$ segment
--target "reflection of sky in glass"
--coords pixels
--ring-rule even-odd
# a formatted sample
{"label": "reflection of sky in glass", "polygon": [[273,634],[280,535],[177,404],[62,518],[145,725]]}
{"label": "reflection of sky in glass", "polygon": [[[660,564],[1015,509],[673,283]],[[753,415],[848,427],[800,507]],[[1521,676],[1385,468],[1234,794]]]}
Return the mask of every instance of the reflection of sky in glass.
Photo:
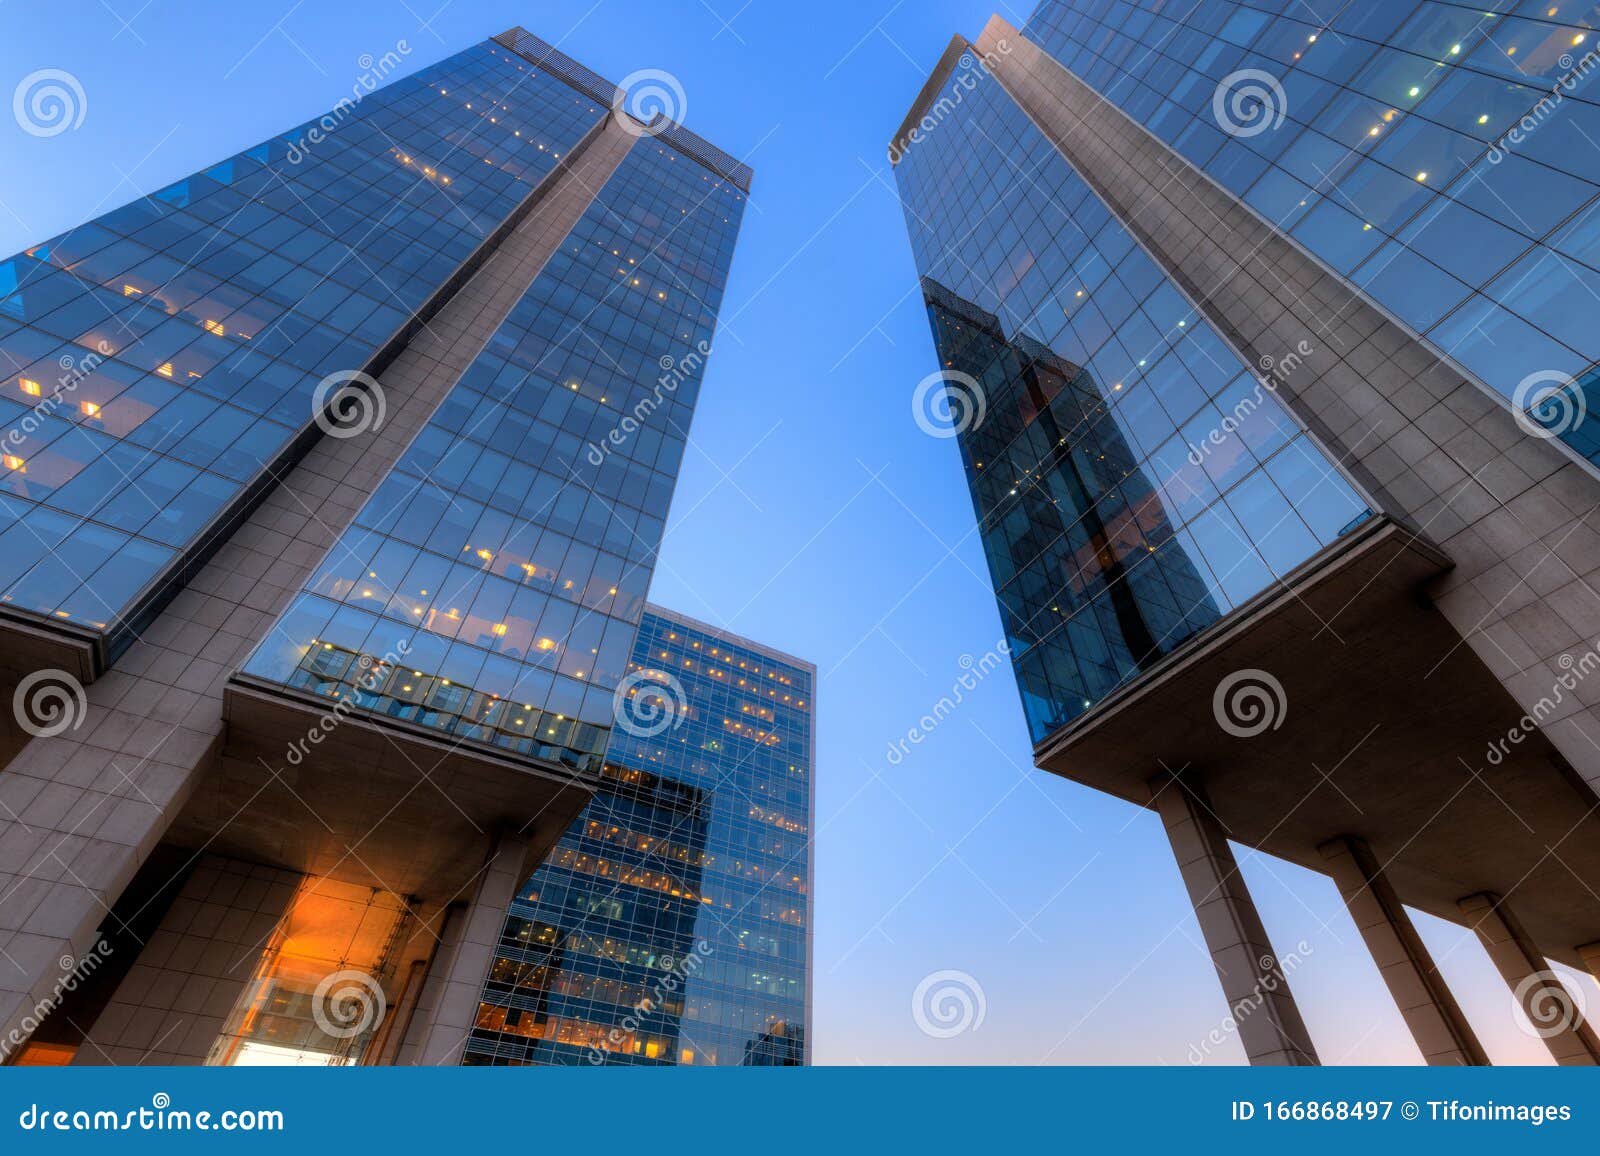
{"label": "reflection of sky in glass", "polygon": [[[629,659],[698,389],[700,365],[663,390],[663,366],[709,346],[745,196],[655,139],[643,138],[634,145],[569,235],[316,571],[245,667],[246,673],[327,695],[352,694],[365,709],[524,753],[597,765],[611,719],[612,695]],[[646,399],[653,408],[638,430],[617,442],[607,437]],[[378,685],[362,686],[360,654],[395,664]],[[595,465],[591,446],[609,449]]]}
{"label": "reflection of sky in glass", "polygon": [[[1497,14],[1451,4],[1406,2],[1341,5],[1324,14],[1278,0],[1205,0],[1177,7],[1147,0],[1115,5],[1099,0],[1043,0],[1025,32],[1085,81],[1507,398],[1536,370],[1576,376],[1600,358],[1600,329],[1593,324],[1593,306],[1600,289],[1600,215],[1592,198],[1600,191],[1600,106],[1587,78],[1564,88],[1559,102],[1546,99],[1596,46],[1591,28],[1557,22],[1593,6],[1526,4],[1529,16]],[[1224,133],[1213,110],[1213,97],[1223,79],[1244,68],[1268,72],[1281,84],[1283,124],[1245,137]],[[1566,440],[1594,460],[1596,436],[1580,429]],[[1506,137],[1527,116],[1534,128]]]}
{"label": "reflection of sky in glass", "polygon": [[604,112],[556,79],[517,65],[505,51],[480,44],[384,86],[336,115],[336,128],[302,125],[0,263],[0,425],[8,437],[0,475],[0,602],[71,623],[105,629],[311,421],[313,389],[324,374],[361,367]]}
{"label": "reflection of sky in glass", "polygon": [[961,437],[963,455],[1034,737],[1038,740],[1309,558],[1365,512],[1364,504],[1258,379],[1208,326],[993,79],[982,78],[939,129],[909,149],[897,172],[943,366],[979,380],[988,416]]}

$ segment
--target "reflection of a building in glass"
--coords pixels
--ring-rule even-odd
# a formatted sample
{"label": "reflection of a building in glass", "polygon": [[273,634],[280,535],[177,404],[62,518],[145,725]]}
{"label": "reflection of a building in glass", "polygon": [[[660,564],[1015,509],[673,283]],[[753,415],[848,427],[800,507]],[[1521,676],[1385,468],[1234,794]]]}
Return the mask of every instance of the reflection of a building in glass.
{"label": "reflection of a building in glass", "polygon": [[505,925],[463,1061],[469,1064],[803,1064],[809,1004],[809,923],[813,668],[799,660],[653,608],[645,613],[631,666],[642,682],[638,725],[614,727],[604,773],[607,783],[518,894]]}
{"label": "reflection of a building in glass", "polygon": [[744,1066],[796,1066],[804,1063],[804,1027],[778,1023],[754,1040],[745,1044]]}
{"label": "reflection of a building in glass", "polygon": [[1031,720],[1062,708],[1062,686],[1081,687],[1080,699],[1094,698],[1159,659],[1221,614],[1204,580],[1179,542],[1158,490],[1122,431],[1095,376],[1021,331],[1008,339],[999,318],[925,276],[922,287],[942,365],[958,391],[964,374],[982,391],[984,414],[959,436],[979,524]]}

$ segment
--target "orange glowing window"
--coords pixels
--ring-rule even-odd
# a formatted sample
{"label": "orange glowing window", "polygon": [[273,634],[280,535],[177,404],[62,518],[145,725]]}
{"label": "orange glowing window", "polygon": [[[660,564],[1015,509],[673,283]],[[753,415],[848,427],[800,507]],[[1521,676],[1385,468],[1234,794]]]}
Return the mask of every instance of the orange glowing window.
{"label": "orange glowing window", "polygon": [[25,472],[25,463],[24,459],[18,456],[10,454],[6,454],[0,459],[6,468],[21,472]]}
{"label": "orange glowing window", "polygon": [[41,388],[38,382],[27,378],[19,378],[19,386],[24,393],[36,397],[41,395]]}
{"label": "orange glowing window", "polygon": [[87,416],[94,417],[99,415],[101,411],[101,407],[97,404],[92,402],[85,401],[81,403],[81,410]]}

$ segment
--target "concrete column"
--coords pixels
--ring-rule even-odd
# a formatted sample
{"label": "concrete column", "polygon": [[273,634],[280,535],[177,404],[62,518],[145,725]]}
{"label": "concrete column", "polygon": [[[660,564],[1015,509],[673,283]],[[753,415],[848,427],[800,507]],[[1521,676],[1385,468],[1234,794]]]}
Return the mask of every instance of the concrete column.
{"label": "concrete column", "polygon": [[1458,904],[1539,1036],[1544,1040],[1559,1065],[1600,1065],[1600,1041],[1571,996],[1503,898],[1491,893],[1481,893],[1458,900]]}
{"label": "concrete column", "polygon": [[476,1019],[483,985],[496,954],[507,909],[532,867],[527,858],[532,842],[531,835],[508,833],[501,835],[474,884],[472,894],[453,918],[448,919],[398,1060],[401,1065],[451,1066],[460,1063],[467,1037]]}
{"label": "concrete column", "polygon": [[1577,949],[1587,968],[1596,981],[1600,983],[1600,940],[1581,946]]}
{"label": "concrete column", "polygon": [[1348,909],[1427,1064],[1437,1066],[1489,1064],[1488,1057],[1433,961],[1396,893],[1364,839],[1346,836],[1322,844],[1320,851]]}
{"label": "concrete column", "polygon": [[1154,806],[1161,817],[1246,1054],[1253,1065],[1318,1065],[1319,1060],[1221,825],[1197,780],[1164,774],[1150,780]]}

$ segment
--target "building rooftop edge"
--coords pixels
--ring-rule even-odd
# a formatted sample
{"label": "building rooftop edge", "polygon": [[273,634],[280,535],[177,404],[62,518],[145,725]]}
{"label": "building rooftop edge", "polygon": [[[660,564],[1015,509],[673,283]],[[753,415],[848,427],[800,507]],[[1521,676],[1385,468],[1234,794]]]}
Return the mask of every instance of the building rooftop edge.
{"label": "building rooftop edge", "polygon": [[[491,38],[493,42],[507,48],[565,82],[606,108],[615,110],[619,94],[619,87],[519,25]],[[658,114],[657,121],[652,121],[641,134],[657,137],[719,177],[729,181],[748,195],[753,178],[753,171],[749,165],[737,159],[678,122]],[[666,122],[656,128],[658,120]]]}
{"label": "building rooftop edge", "polygon": [[891,164],[895,164],[910,142],[908,138],[939,90],[952,73],[962,54],[970,50],[973,45],[964,37],[958,34],[950,40],[936,65],[913,101],[906,116],[888,145]]}
{"label": "building rooftop edge", "polygon": [[[702,621],[682,612],[647,601],[645,605],[645,612],[676,622],[687,628],[703,632],[734,644],[759,652],[808,672],[815,678],[818,669],[814,663],[779,649],[754,640],[730,630]],[[815,698],[815,686],[813,685],[813,698]]]}

